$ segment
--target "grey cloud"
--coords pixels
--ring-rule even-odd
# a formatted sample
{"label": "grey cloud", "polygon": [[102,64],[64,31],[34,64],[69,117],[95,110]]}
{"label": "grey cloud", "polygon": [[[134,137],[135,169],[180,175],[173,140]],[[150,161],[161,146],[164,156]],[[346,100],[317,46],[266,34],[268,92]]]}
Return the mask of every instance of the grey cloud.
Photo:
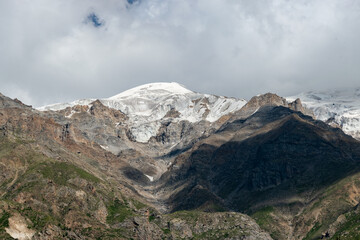
{"label": "grey cloud", "polygon": [[[360,46],[360,2],[355,0],[301,1],[287,0],[253,1],[225,0],[197,0],[171,1],[152,0],[132,1],[122,0],[96,1],[86,0],[82,1],[38,0],[27,2],[5,0],[0,2],[0,21],[5,24],[0,25],[0,92],[23,100],[35,106],[90,97],[98,98],[111,96],[140,84],[161,81],[176,81],[195,91],[246,98],[261,93],[271,91],[285,96],[308,90],[359,86]],[[94,24],[84,24],[84,19],[93,13],[98,17],[97,22],[104,25],[96,28]]]}

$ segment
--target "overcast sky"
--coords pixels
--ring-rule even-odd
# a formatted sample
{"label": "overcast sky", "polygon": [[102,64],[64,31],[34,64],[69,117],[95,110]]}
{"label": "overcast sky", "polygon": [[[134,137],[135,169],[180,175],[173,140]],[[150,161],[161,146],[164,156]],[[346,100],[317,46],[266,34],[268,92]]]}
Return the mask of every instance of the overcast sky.
{"label": "overcast sky", "polygon": [[161,81],[178,82],[195,91],[248,99],[260,93],[273,92],[283,96],[292,95],[303,91],[360,86],[360,0],[169,0],[0,0],[0,92],[34,106],[83,98],[96,98],[109,97],[137,85]]}

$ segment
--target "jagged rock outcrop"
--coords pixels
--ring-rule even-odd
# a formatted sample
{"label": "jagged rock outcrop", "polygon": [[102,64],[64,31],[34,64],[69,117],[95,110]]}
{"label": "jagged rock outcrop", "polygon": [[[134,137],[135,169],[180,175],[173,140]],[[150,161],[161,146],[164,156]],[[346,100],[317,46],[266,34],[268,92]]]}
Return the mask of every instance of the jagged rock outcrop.
{"label": "jagged rock outcrop", "polygon": [[236,118],[244,118],[248,117],[257,112],[260,108],[270,106],[274,107],[275,106],[281,106],[289,108],[295,111],[298,111],[303,113],[304,114],[308,115],[313,116],[312,112],[309,110],[303,107],[300,99],[299,98],[293,101],[294,102],[289,102],[284,98],[272,93],[265,93],[267,94],[263,94],[256,96],[252,97],[244,106],[243,108],[233,114],[237,117],[232,117],[232,120]]}

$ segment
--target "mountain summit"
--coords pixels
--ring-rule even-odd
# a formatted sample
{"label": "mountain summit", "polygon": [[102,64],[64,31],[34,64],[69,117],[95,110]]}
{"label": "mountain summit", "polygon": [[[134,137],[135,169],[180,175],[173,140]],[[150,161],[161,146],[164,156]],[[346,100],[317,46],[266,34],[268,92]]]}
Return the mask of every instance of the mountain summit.
{"label": "mountain summit", "polygon": [[132,97],[144,97],[155,98],[161,95],[165,95],[182,94],[194,93],[193,91],[189,90],[182,85],[178,83],[174,82],[159,82],[155,83],[152,83],[141,85],[125,91],[112,97],[108,98],[110,100],[117,100]]}

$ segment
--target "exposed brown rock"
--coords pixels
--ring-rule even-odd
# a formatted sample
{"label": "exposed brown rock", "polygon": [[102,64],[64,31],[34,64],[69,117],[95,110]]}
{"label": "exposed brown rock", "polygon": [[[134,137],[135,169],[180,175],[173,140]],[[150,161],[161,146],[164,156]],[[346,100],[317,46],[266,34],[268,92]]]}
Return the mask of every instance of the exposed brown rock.
{"label": "exposed brown rock", "polygon": [[172,108],[172,109],[168,111],[164,117],[165,118],[178,118],[180,116],[180,112],[179,112],[174,108]]}

